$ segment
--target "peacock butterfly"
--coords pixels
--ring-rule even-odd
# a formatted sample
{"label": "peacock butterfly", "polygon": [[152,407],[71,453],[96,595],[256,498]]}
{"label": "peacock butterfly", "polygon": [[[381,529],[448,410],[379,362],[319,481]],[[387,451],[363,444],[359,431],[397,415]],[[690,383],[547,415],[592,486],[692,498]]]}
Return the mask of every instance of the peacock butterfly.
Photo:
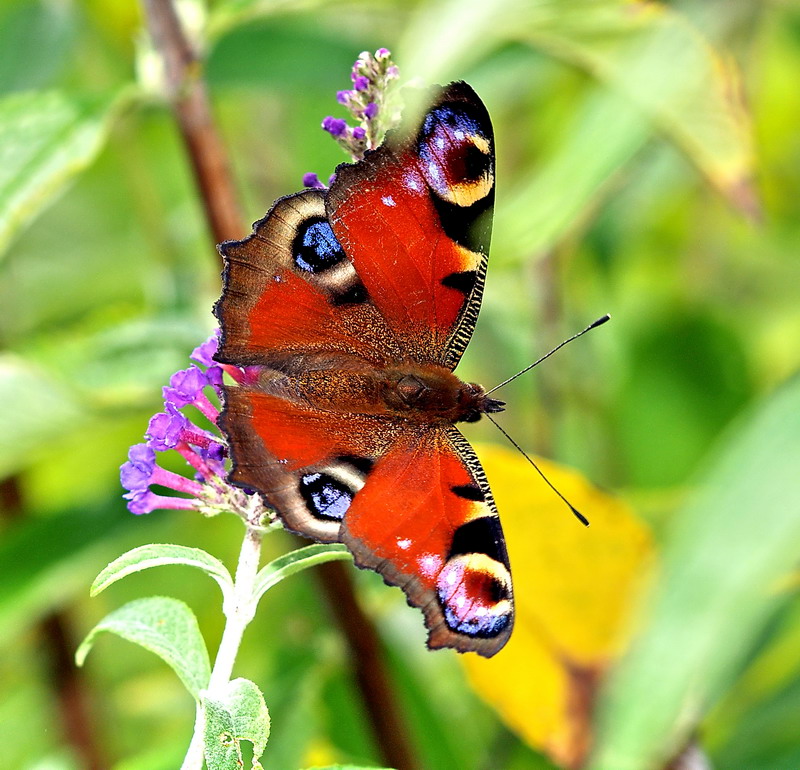
{"label": "peacock butterfly", "polygon": [[290,530],[319,541],[346,543],[358,566],[378,571],[387,583],[399,586],[424,614],[430,648],[450,647],[491,657],[504,646],[512,630],[514,613],[509,561],[500,522],[487,480],[475,453],[455,425],[478,420],[484,413],[502,411],[503,403],[487,396],[481,385],[462,382],[453,372],[475,327],[484,286],[494,197],[494,139],[488,111],[471,87],[461,81],[435,90],[420,121],[389,133],[383,145],[357,163],[340,165],[329,190],[310,189],[279,199],[246,239],[219,245],[225,261],[223,294],[214,309],[223,330],[217,361],[260,368],[254,384],[224,387],[224,408],[220,423],[230,441],[233,483],[257,490]]}

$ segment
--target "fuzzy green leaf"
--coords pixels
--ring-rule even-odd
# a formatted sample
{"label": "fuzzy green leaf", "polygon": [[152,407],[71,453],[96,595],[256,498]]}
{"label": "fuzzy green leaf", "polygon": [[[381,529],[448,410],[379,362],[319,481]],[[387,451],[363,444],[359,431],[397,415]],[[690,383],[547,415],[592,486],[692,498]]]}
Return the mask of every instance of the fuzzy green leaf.
{"label": "fuzzy green leaf", "polygon": [[210,675],[210,665],[207,651],[194,614],[184,602],[168,597],[149,597],[130,602],[107,616],[88,634],[76,652],[76,663],[81,666],[99,634],[104,631],[114,633],[147,649],[159,656],[174,670],[191,694],[198,700],[201,689],[206,688]]}
{"label": "fuzzy green leaf", "polygon": [[211,696],[204,692],[201,700],[204,714],[205,757],[209,770],[235,770],[242,767],[241,740],[253,743],[253,770],[261,769],[259,760],[265,749],[270,730],[270,716],[262,693],[254,683],[241,677],[228,683],[222,693]]}
{"label": "fuzzy green leaf", "polygon": [[253,601],[257,603],[264,593],[285,578],[300,571],[316,565],[335,560],[346,560],[352,557],[344,544],[314,544],[293,551],[275,559],[261,569],[257,575],[253,595]]}
{"label": "fuzzy green leaf", "polygon": [[119,557],[102,570],[93,583],[91,589],[91,595],[95,596],[113,583],[129,574],[153,567],[167,565],[184,565],[199,568],[211,577],[219,584],[225,599],[233,587],[231,576],[225,566],[217,559],[201,549],[171,544],[151,544],[135,548]]}

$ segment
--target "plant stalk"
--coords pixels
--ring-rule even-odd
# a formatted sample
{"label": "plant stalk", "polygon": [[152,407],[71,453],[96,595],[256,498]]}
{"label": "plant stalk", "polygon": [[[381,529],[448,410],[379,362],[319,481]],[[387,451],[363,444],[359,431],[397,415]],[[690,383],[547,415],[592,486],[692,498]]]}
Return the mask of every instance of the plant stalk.
{"label": "plant stalk", "polygon": [[241,237],[243,217],[239,206],[227,153],[212,118],[207,90],[203,79],[200,57],[184,31],[172,0],[142,0],[145,12],[146,23],[154,44],[164,62],[166,92],[172,106],[203,203],[207,221],[215,243]]}
{"label": "plant stalk", "polygon": [[261,530],[248,526],[242,546],[235,576],[231,605],[223,608],[226,618],[226,623],[209,682],[208,691],[212,695],[222,690],[230,681],[236,656],[246,627],[254,617],[255,607],[253,600],[255,581],[258,570],[263,534]]}
{"label": "plant stalk", "polygon": [[[230,681],[238,651],[246,628],[255,615],[254,591],[256,578],[258,571],[263,535],[263,530],[248,525],[242,545],[235,575],[233,590],[223,609],[226,619],[225,625],[206,692],[211,696],[221,695]],[[204,763],[204,719],[201,707],[198,702],[193,736],[180,770],[202,770]]]}

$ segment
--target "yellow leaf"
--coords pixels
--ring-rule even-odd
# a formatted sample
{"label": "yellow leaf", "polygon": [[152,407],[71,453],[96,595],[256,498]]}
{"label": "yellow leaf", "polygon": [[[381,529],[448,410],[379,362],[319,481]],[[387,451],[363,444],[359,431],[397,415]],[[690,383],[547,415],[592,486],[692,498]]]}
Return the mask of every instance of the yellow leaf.
{"label": "yellow leaf", "polygon": [[514,631],[508,645],[491,660],[467,655],[460,657],[474,689],[496,709],[507,725],[532,746],[547,753],[565,767],[578,767],[586,755],[591,737],[589,727],[593,699],[599,679],[626,643],[630,607],[651,566],[653,549],[649,531],[624,503],[595,488],[578,473],[537,458],[537,464],[559,490],[592,522],[588,529],[581,525],[520,455],[498,447],[482,445],[478,450],[500,511],[511,562],[517,614]]}

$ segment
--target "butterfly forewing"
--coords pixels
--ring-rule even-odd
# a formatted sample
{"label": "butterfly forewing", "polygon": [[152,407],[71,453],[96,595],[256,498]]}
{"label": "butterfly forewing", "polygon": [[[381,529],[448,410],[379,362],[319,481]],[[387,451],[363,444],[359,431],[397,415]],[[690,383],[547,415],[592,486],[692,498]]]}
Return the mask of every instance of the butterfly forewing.
{"label": "butterfly forewing", "polygon": [[384,145],[357,164],[340,166],[327,198],[328,215],[335,234],[353,263],[368,293],[395,334],[401,338],[405,353],[420,361],[433,361],[454,369],[471,335],[482,296],[490,240],[494,191],[494,137],[487,110],[472,89],[466,83],[455,83],[439,91],[416,130],[403,129],[390,133]]}
{"label": "butterfly forewing", "polygon": [[242,241],[225,242],[218,247],[225,259],[223,295],[214,309],[223,329],[218,360],[238,365],[297,366],[303,357],[341,353],[357,355],[379,366],[402,354],[397,340],[373,305],[363,293],[363,286],[352,265],[336,240],[326,218],[324,196],[320,190],[307,190],[278,200],[265,217],[254,225],[253,233]]}

